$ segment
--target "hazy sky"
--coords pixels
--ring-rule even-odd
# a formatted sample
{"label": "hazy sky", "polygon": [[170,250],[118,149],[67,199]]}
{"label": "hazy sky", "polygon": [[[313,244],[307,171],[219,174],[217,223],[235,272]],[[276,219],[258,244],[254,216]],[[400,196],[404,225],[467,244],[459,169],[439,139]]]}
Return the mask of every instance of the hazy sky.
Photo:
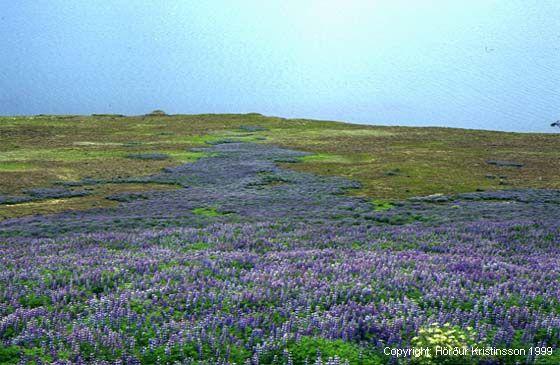
{"label": "hazy sky", "polygon": [[78,114],[101,113],[142,114],[157,108],[173,113],[259,112],[268,115],[338,120],[377,124],[459,126],[473,128],[531,131],[549,131],[549,123],[560,118],[560,0],[449,1],[342,0],[222,1],[140,1],[0,0],[0,114]]}

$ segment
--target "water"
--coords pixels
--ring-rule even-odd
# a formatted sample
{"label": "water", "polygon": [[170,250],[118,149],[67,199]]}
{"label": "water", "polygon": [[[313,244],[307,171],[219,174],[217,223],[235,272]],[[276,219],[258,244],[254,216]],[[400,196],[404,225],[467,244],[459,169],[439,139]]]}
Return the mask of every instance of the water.
{"label": "water", "polygon": [[75,3],[59,0],[47,4],[29,1],[4,2],[0,25],[0,114],[73,113],[77,114],[104,113],[142,114],[158,107],[172,113],[258,112],[269,115],[350,121],[359,123],[405,125],[428,125],[513,131],[554,132],[549,124],[560,118],[560,18],[560,1],[419,1],[415,2],[350,0],[268,1],[143,2],[141,6],[122,0],[105,4]]}

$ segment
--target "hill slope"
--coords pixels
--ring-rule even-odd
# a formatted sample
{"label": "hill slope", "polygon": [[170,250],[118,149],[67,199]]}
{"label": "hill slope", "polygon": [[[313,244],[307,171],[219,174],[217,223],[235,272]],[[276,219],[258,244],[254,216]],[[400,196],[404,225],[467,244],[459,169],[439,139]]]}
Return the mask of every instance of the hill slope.
{"label": "hill slope", "polygon": [[[360,182],[363,188],[355,193],[377,199],[390,200],[441,193],[445,194],[469,191],[520,188],[560,188],[560,161],[557,157],[559,136],[548,134],[523,134],[453,129],[364,126],[335,122],[267,117],[257,114],[240,115],[151,115],[135,117],[110,116],[44,116],[0,118],[0,194],[6,196],[17,195],[29,189],[52,187],[59,183],[88,179],[116,179],[141,177],[160,172],[163,168],[194,161],[204,155],[190,150],[225,139],[272,144],[314,153],[294,163],[284,163],[283,167],[319,174],[342,176]],[[164,190],[173,189],[172,185],[112,184],[108,182],[94,187],[87,196],[65,197],[0,205],[0,218],[30,214],[115,205],[107,196],[124,191]]]}

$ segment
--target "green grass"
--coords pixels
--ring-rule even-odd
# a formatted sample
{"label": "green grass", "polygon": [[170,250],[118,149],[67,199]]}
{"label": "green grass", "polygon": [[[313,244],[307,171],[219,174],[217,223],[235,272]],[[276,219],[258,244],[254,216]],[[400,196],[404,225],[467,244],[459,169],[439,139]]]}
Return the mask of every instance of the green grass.
{"label": "green grass", "polygon": [[[268,143],[313,153],[294,163],[280,163],[283,167],[318,174],[342,176],[361,181],[363,188],[354,193],[386,201],[391,201],[421,195],[467,192],[479,189],[531,188],[560,188],[560,161],[557,157],[559,134],[523,134],[441,128],[418,128],[367,126],[325,121],[268,117],[253,113],[244,115],[226,114],[121,117],[107,116],[54,116],[0,117],[0,194],[17,194],[27,188],[52,186],[56,181],[72,181],[86,178],[107,179],[148,175],[159,172],[163,168],[193,161],[205,155],[200,152],[191,152],[189,148],[206,146],[224,139],[260,143]],[[9,207],[0,207],[0,218],[30,214],[110,205],[104,197],[105,190],[89,197],[65,199]],[[166,154],[171,158],[163,160],[129,159],[128,154]],[[501,167],[487,164],[485,160],[504,160],[524,163],[522,168]],[[264,127],[251,132],[240,126]],[[149,185],[136,190],[150,190]],[[382,203],[376,209],[386,209]],[[123,189],[108,187],[104,190]]]}
{"label": "green grass", "polygon": [[[293,120],[290,127],[272,129],[262,133],[271,143],[315,153],[316,157],[305,157],[302,164],[287,164],[283,166],[307,172],[348,177],[361,181],[364,188],[357,194],[384,199],[399,199],[428,194],[467,192],[479,189],[531,188],[560,188],[560,161],[554,157],[559,139],[558,134],[525,134],[443,128],[369,127],[332,122]],[[488,165],[485,160],[505,160],[523,163],[525,167],[518,169]],[[363,133],[363,129],[371,129],[377,133]],[[491,179],[486,176],[490,175],[498,177]]]}
{"label": "green grass", "polygon": [[[286,350],[289,352],[294,364],[299,364],[312,363],[320,356],[322,360],[326,362],[330,358],[338,357],[342,362],[347,361],[352,365],[380,365],[386,363],[387,359],[369,349],[361,347],[355,344],[341,340],[333,340],[304,336],[297,341],[289,342]],[[271,360],[275,354],[277,358],[283,359],[284,354],[283,350],[270,354],[265,354],[264,361]]]}
{"label": "green grass", "polygon": [[208,217],[215,217],[222,216],[230,214],[232,214],[232,212],[228,212],[220,211],[218,207],[211,206],[209,207],[201,207],[193,209],[192,212],[197,215]]}
{"label": "green grass", "polygon": [[209,217],[214,217],[223,215],[222,213],[218,212],[216,208],[214,207],[200,207],[192,210],[194,214]]}
{"label": "green grass", "polygon": [[315,153],[310,155],[301,157],[300,160],[301,162],[310,163],[321,163],[328,164],[326,163],[337,164],[349,164],[354,163],[359,161],[360,159],[355,156],[347,156],[339,155],[324,153]]}
{"label": "green grass", "polygon": [[374,211],[385,211],[390,209],[393,208],[394,205],[390,202],[383,200],[377,199],[375,199],[371,201],[372,205],[373,205]]}
{"label": "green grass", "polygon": [[17,172],[33,170],[34,168],[33,164],[22,162],[12,161],[2,162],[0,159],[0,172]]}

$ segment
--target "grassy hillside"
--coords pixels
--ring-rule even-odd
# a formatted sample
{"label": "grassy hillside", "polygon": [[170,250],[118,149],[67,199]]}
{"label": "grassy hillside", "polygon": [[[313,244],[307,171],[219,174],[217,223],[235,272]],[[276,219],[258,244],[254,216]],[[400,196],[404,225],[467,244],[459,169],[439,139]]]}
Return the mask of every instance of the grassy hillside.
{"label": "grassy hillside", "polygon": [[[192,161],[204,156],[204,152],[192,152],[189,148],[205,146],[224,139],[274,144],[315,153],[296,163],[282,163],[284,167],[320,174],[340,175],[360,181],[364,187],[355,193],[378,199],[391,200],[421,195],[519,187],[560,188],[560,160],[558,156],[559,135],[506,133],[439,128],[380,127],[321,121],[267,117],[257,114],[240,115],[193,115],[128,117],[112,116],[44,116],[0,118],[0,195],[19,195],[27,189],[50,187],[59,183],[87,179],[102,179],[108,182],[91,187],[91,195],[0,205],[0,217],[5,218],[30,214],[115,205],[107,196],[119,192],[175,188],[171,185],[128,183],[111,184],[110,179],[143,176],[155,173],[166,167]],[[512,162],[523,166],[510,166]],[[487,161],[499,161],[493,165]]]}
{"label": "grassy hillside", "polygon": [[[385,348],[427,347],[435,351],[417,360],[425,364],[534,363],[531,355],[438,356],[436,346],[521,349],[542,348],[537,363],[558,365],[560,353],[560,270],[560,190],[524,189],[520,187],[558,188],[557,135],[518,134],[431,128],[370,127],[332,122],[271,118],[255,115],[41,117],[3,118],[0,124],[0,217],[25,217],[0,221],[0,363],[156,363],[319,364],[381,365],[397,362],[383,352]],[[394,202],[411,196],[465,191],[469,193],[425,197]],[[72,209],[63,213],[25,216]],[[337,175],[361,181],[361,185]],[[102,206],[110,209],[83,209]]]}

